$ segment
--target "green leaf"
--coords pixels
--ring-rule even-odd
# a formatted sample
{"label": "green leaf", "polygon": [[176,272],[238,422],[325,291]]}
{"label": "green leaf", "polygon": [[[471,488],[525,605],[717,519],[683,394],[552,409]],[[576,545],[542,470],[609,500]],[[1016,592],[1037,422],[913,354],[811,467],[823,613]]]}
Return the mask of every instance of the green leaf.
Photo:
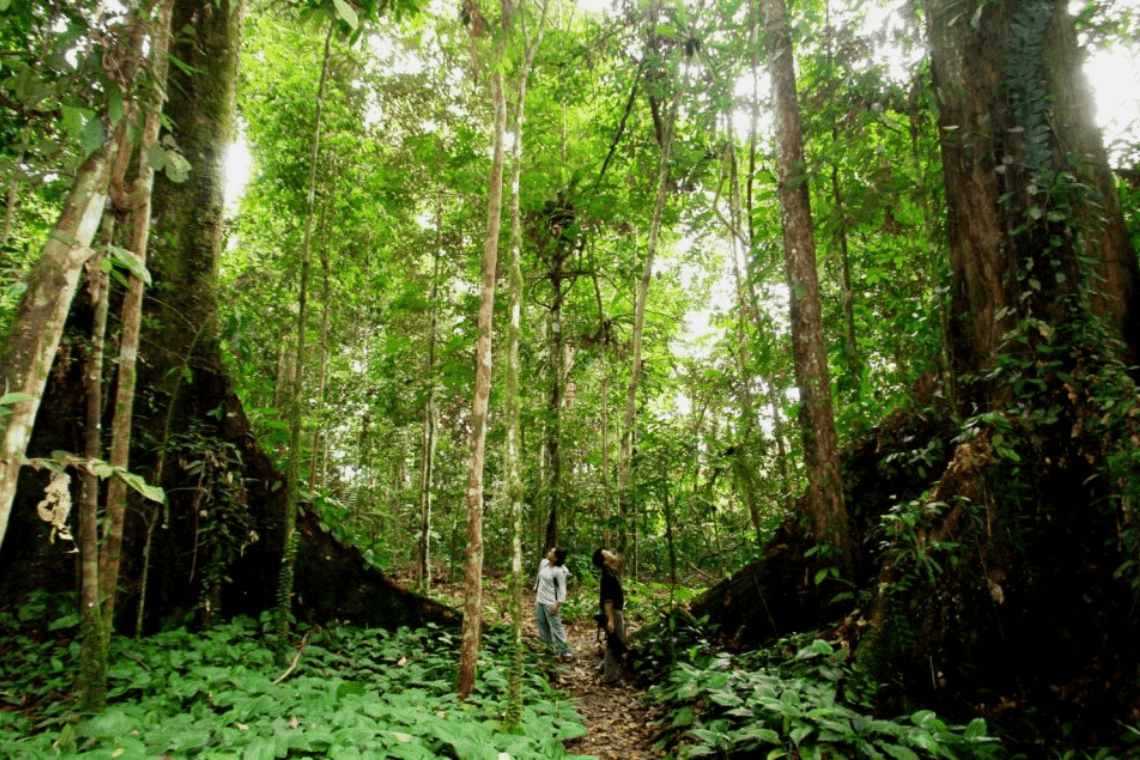
{"label": "green leaf", "polygon": [[85,109],[64,105],[61,108],[63,125],[66,131],[74,137],[79,138],[83,131],[84,125],[91,112]]}
{"label": "green leaf", "polygon": [[0,406],[6,406],[33,400],[33,396],[20,392],[11,392],[0,396]]}
{"label": "green leaf", "polygon": [[919,756],[913,751],[906,747],[899,745],[883,745],[882,750],[897,760],[920,760]]}
{"label": "green leaf", "polygon": [[967,740],[975,741],[986,737],[986,721],[982,718],[975,718],[965,727],[964,736]]}
{"label": "green leaf", "polygon": [[338,685],[336,693],[336,697],[338,702],[346,695],[356,695],[363,696],[365,693],[365,687],[363,682],[355,681],[347,681]]}
{"label": "green leaf", "polygon": [[113,739],[120,736],[126,735],[133,729],[138,728],[138,722],[135,717],[131,716],[120,710],[109,708],[106,712],[80,724],[76,732],[81,736]]}
{"label": "green leaf", "polygon": [[128,486],[146,498],[159,503],[165,503],[165,495],[164,491],[161,487],[149,485],[141,476],[129,472],[121,468],[116,467],[115,472]]}
{"label": "green leaf", "polygon": [[114,245],[110,245],[106,247],[110,255],[110,259],[116,264],[122,267],[141,280],[148,286],[152,284],[152,279],[148,270],[139,257],[132,251]]}
{"label": "green leaf", "polygon": [[831,644],[822,639],[815,639],[809,648],[815,653],[822,654],[833,654],[834,650]]}
{"label": "green leaf", "polygon": [[247,747],[242,755],[242,760],[275,760],[276,756],[276,742],[272,739],[258,739]]}
{"label": "green leaf", "polygon": [[101,148],[105,138],[103,125],[101,120],[97,118],[90,118],[84,126],[80,139],[85,152],[85,156],[88,156]]}
{"label": "green leaf", "polygon": [[673,718],[672,727],[677,728],[689,726],[695,722],[695,715],[692,707],[686,705],[679,710]]}
{"label": "green leaf", "polygon": [[333,3],[339,17],[343,20],[354,30],[357,28],[359,23],[357,15],[353,8],[344,0],[333,0]]}
{"label": "green leaf", "polygon": [[118,86],[113,85],[108,95],[108,117],[112,125],[117,124],[123,115],[123,99],[122,94]]}

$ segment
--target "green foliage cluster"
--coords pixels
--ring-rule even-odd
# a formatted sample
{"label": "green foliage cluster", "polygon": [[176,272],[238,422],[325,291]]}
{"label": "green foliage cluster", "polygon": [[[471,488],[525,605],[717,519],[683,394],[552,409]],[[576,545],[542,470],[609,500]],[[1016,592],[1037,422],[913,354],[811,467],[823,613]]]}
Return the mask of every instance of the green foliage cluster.
{"label": "green foliage cluster", "polygon": [[[504,732],[501,713],[506,687],[507,643],[504,636],[488,635],[479,690],[462,703],[453,692],[455,635],[439,628],[390,631],[331,626],[312,632],[291,673],[279,683],[275,655],[259,628],[272,624],[268,613],[260,623],[242,618],[199,635],[176,629],[141,641],[112,639],[109,706],[100,716],[75,718],[66,694],[73,676],[65,664],[79,646],[62,638],[79,621],[70,616],[47,626],[55,636],[19,636],[3,662],[5,712],[0,713],[0,741],[10,755],[35,760],[52,757],[151,758],[158,754],[215,760],[230,758],[416,758],[495,759],[505,752],[514,758],[554,758],[567,756],[561,742],[585,732],[571,706],[551,689],[535,667],[524,680],[525,711],[519,731]],[[0,620],[4,625],[24,624],[46,611],[42,600]],[[22,695],[36,694],[42,706],[33,717],[14,711]]]}
{"label": "green foliage cluster", "polygon": [[[841,757],[893,758],[897,760],[986,758],[995,756],[997,745],[987,734],[985,720],[978,718],[965,727],[948,725],[927,709],[894,719],[876,718],[870,696],[850,664],[849,653],[818,638],[801,648],[803,641],[783,641],[768,649],[737,656],[709,652],[688,662],[678,662],[665,683],[650,690],[653,697],[669,708],[673,716],[670,726],[680,737],[680,757],[730,757],[746,753],[774,758],[785,757],[812,758]],[[665,737],[662,746],[673,739]]]}

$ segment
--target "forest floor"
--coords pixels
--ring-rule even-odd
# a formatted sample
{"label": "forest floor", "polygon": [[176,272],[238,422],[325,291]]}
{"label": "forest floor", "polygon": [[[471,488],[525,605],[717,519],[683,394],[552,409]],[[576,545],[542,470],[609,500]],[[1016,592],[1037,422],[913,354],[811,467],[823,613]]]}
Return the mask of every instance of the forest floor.
{"label": "forest floor", "polygon": [[[649,703],[643,690],[636,688],[628,676],[612,686],[606,685],[596,671],[602,657],[602,645],[596,639],[597,628],[593,620],[567,625],[567,633],[574,657],[571,663],[551,662],[547,671],[552,686],[573,695],[588,731],[586,735],[567,742],[567,750],[575,754],[595,756],[601,760],[646,760],[663,756],[665,751],[655,752],[652,747],[660,731],[658,724],[660,710]],[[532,621],[523,634],[538,642]]]}
{"label": "forest floor", "polygon": [[[592,617],[565,624],[574,659],[566,664],[551,659],[543,666],[552,687],[568,694],[574,701],[587,729],[587,734],[566,742],[566,749],[573,754],[594,756],[602,760],[648,760],[665,756],[666,750],[654,751],[653,746],[661,734],[661,710],[649,702],[644,690],[635,686],[631,674],[627,674],[616,686],[605,685],[596,670],[603,656],[603,643],[597,639],[597,627]],[[506,613],[508,596],[505,579],[484,577],[484,597],[491,602],[485,607],[485,620],[498,625],[510,625]],[[523,642],[533,650],[544,648],[538,636],[533,611],[533,590],[523,589]],[[452,583],[433,586],[432,596],[449,601],[462,598],[462,583]],[[627,619],[627,629],[631,634],[637,627],[637,622]],[[583,588],[578,593],[590,593]]]}

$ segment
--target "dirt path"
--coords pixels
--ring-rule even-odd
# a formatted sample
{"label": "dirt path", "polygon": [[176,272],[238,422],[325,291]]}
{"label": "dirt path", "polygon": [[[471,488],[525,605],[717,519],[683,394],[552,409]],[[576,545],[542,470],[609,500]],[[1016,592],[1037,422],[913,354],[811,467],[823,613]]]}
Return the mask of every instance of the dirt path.
{"label": "dirt path", "polygon": [[567,632],[575,659],[570,663],[552,665],[550,671],[551,685],[573,694],[589,731],[587,735],[567,742],[567,750],[575,754],[591,755],[603,760],[646,760],[663,756],[665,751],[653,752],[652,747],[659,730],[655,722],[659,713],[647,703],[644,692],[636,688],[626,679],[616,686],[605,686],[594,670],[601,659],[601,644],[595,641],[597,627],[591,621],[568,625]]}

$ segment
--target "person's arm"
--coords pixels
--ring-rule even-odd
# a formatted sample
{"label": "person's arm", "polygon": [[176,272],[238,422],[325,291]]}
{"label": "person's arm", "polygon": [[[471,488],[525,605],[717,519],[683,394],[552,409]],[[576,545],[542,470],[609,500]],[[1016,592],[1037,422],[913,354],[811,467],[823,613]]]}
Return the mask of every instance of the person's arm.
{"label": "person's arm", "polygon": [[615,621],[613,605],[613,601],[608,599],[604,601],[604,609],[607,620],[606,629],[607,633],[613,633],[615,629]]}
{"label": "person's arm", "polygon": [[565,600],[567,594],[566,579],[566,572],[559,572],[557,575],[557,581],[555,584],[555,592],[556,602],[551,608],[552,614],[559,614],[562,605]]}

